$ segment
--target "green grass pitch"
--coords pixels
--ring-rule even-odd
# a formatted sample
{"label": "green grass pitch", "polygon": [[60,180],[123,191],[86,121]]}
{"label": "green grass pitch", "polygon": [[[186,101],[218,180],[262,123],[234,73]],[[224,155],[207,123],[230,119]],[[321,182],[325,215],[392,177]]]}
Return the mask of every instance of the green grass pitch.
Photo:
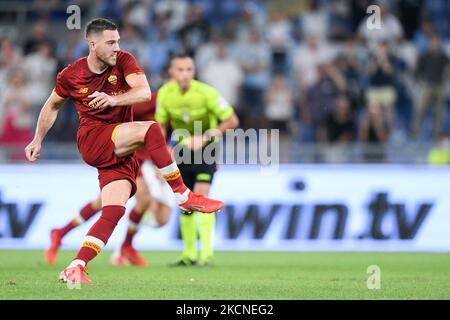
{"label": "green grass pitch", "polygon": [[[75,251],[61,251],[56,265],[50,267],[44,263],[42,251],[16,251],[2,250],[0,254],[0,300],[11,299],[173,299],[203,300],[214,299],[238,300],[269,299],[444,299],[450,299],[450,254],[444,253],[320,253],[268,252],[216,252],[215,266],[208,268],[191,267],[187,268],[173,268],[166,266],[177,257],[177,252],[143,252],[143,256],[150,262],[149,268],[117,267],[109,265],[110,252],[104,252],[89,265],[89,277],[94,283],[90,285],[83,285],[80,290],[69,290],[66,285],[58,282],[57,277],[59,273],[74,255]],[[371,265],[378,265],[381,271],[381,288],[377,290],[368,290],[367,285],[368,274],[366,268]]]}

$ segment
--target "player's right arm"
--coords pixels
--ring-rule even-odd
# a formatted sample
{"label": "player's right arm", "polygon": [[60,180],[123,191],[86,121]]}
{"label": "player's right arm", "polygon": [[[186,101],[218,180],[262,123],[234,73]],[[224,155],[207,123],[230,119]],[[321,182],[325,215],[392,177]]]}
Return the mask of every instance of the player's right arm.
{"label": "player's right arm", "polygon": [[26,156],[29,161],[33,162],[37,160],[40,156],[41,144],[44,138],[49,130],[53,125],[57,117],[59,111],[66,101],[67,99],[60,96],[54,91],[53,91],[45,103],[41,111],[38,119],[37,124],[35,135],[32,141],[26,146],[25,151]]}

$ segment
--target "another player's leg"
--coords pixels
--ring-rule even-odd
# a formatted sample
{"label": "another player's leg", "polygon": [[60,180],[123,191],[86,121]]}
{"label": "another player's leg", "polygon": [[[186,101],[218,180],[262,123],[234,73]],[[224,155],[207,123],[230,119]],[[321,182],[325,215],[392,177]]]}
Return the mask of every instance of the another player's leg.
{"label": "another player's leg", "polygon": [[150,226],[148,227],[157,228],[162,227],[168,223],[172,209],[174,205],[175,201],[174,195],[170,186],[166,183],[161,175],[154,165],[145,161],[141,168],[143,177],[148,187],[151,191],[151,198],[150,203],[143,216],[141,221],[141,225]]}
{"label": "another player's leg", "polygon": [[67,233],[81,224],[88,220],[99,211],[101,210],[101,199],[100,194],[95,200],[86,204],[80,211],[78,216],[73,219],[68,223],[64,226],[60,228],[55,228],[51,230],[51,243],[49,247],[45,252],[45,257],[48,264],[52,264],[56,263],[56,259],[58,250],[61,244],[63,238]]}
{"label": "another player's leg", "polygon": [[148,122],[142,122],[126,123],[119,125],[114,138],[116,149],[115,151],[118,156],[123,156],[129,154],[142,147],[146,148],[152,161],[158,168],[169,185],[172,189],[176,197],[179,206],[182,210],[190,212],[195,211],[210,213],[219,210],[224,206],[222,201],[210,199],[192,192],[186,187],[181,176],[177,165],[172,155],[168,149],[160,126],[156,122]]}
{"label": "another player's leg", "polygon": [[92,283],[86,276],[86,265],[99,254],[101,250],[107,243],[112,233],[125,212],[125,205],[129,198],[132,191],[132,187],[131,182],[125,179],[113,181],[104,186],[101,193],[102,199],[102,213],[100,217],[90,229],[85,237],[82,245],[75,258],[69,265],[60,275],[60,279],[65,282],[73,282]]}
{"label": "another player's leg", "polygon": [[153,228],[159,228],[165,226],[169,220],[172,207],[169,206],[157,199],[152,199],[151,203],[147,210],[144,212],[143,217],[141,221],[141,225],[144,225]]}
{"label": "another player's leg", "polygon": [[125,239],[121,246],[120,255],[121,253],[121,258],[126,259],[130,264],[144,267],[147,266],[147,262],[141,257],[135,249],[132,244],[133,239],[139,228],[139,225],[142,219],[143,214],[150,204],[151,198],[150,192],[142,176],[139,176],[136,180],[137,183],[136,202],[135,206],[130,213],[129,218],[129,222]]}

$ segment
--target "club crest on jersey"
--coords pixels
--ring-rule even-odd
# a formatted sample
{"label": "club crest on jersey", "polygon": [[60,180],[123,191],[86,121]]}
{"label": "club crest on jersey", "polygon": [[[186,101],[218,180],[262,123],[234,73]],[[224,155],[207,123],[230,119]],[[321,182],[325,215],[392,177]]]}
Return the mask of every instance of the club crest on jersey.
{"label": "club crest on jersey", "polygon": [[86,86],[85,88],[81,88],[79,89],[79,93],[84,94],[86,94],[88,92],[88,88]]}
{"label": "club crest on jersey", "polygon": [[113,85],[115,85],[117,82],[117,76],[115,75],[110,75],[108,78],[108,82],[112,84]]}

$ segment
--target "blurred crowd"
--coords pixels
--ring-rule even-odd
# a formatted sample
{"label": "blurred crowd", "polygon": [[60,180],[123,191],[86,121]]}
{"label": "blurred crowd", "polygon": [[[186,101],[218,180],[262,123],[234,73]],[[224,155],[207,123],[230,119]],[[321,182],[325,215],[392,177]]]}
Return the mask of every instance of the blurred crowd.
{"label": "blurred crowd", "polygon": [[[449,104],[447,77],[449,63],[450,17],[450,0],[399,0],[389,1],[347,0],[225,0],[172,0],[38,1],[17,1],[13,3],[30,3],[35,10],[27,18],[26,28],[21,28],[20,36],[12,37],[0,32],[0,144],[25,143],[32,137],[37,116],[42,105],[53,87],[56,73],[69,63],[88,53],[83,30],[65,30],[66,6],[77,3],[81,8],[83,24],[92,17],[108,17],[119,25],[121,49],[132,52],[146,71],[153,90],[157,90],[167,79],[167,65],[172,54],[187,52],[196,60],[197,78],[216,87],[236,109],[243,128],[279,128],[281,140],[336,145],[343,145],[356,142],[385,145],[391,142],[447,142],[450,124],[445,115]],[[74,141],[77,119],[73,106],[69,102],[60,113],[56,126],[51,130],[49,139],[55,141]],[[381,15],[381,28],[369,28],[367,19],[374,19],[366,9],[373,4],[377,5]],[[0,8],[0,17],[7,18]],[[374,156],[383,158],[383,152]]]}

